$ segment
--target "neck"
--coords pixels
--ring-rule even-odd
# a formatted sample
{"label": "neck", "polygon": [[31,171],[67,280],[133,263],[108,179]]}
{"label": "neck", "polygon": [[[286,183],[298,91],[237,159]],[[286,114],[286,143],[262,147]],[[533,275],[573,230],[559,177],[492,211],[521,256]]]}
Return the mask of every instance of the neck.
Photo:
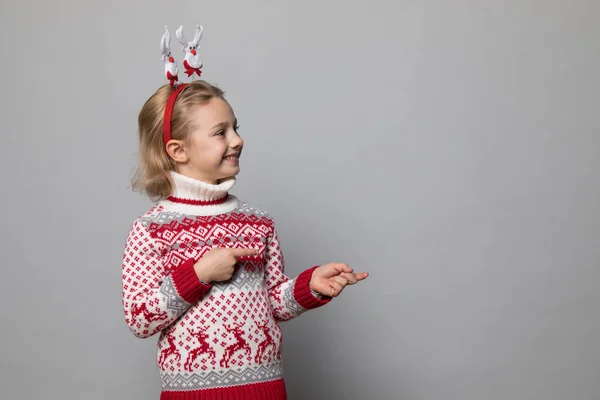
{"label": "neck", "polygon": [[176,168],[172,171],[171,176],[174,180],[178,178],[182,178],[180,180],[187,178],[192,180],[194,184],[203,184],[218,185],[229,178],[217,180],[210,178],[201,174],[195,169],[191,167],[187,164],[181,164],[177,163]]}

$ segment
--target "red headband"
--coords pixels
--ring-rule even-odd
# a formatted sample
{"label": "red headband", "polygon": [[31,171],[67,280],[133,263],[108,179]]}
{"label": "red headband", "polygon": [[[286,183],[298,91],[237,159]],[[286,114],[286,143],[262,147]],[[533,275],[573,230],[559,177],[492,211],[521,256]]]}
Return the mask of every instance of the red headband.
{"label": "red headband", "polygon": [[179,94],[188,84],[183,83],[178,85],[176,89],[172,91],[169,97],[165,108],[163,126],[164,142],[165,146],[171,139],[171,119],[175,102]]}

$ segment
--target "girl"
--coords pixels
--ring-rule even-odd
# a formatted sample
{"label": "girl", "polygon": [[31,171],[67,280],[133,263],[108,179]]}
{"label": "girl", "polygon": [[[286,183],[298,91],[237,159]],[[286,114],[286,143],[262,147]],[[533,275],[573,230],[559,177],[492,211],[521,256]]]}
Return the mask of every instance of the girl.
{"label": "girl", "polygon": [[123,261],[123,304],[127,325],[137,337],[146,338],[159,333],[157,359],[162,381],[162,400],[219,400],[240,399],[282,400],[287,398],[283,377],[281,357],[282,333],[278,323],[298,316],[308,310],[322,306],[341,293],[344,288],[366,278],[368,273],[355,273],[345,264],[332,263],[307,269],[293,280],[284,275],[284,261],[273,219],[265,211],[247,204],[229,193],[237,176],[244,142],[238,134],[237,120],[222,91],[204,81],[195,81],[175,88],[166,84],[148,99],[139,115],[140,166],[134,185],[159,201],[150,210],[133,222],[127,241]]}

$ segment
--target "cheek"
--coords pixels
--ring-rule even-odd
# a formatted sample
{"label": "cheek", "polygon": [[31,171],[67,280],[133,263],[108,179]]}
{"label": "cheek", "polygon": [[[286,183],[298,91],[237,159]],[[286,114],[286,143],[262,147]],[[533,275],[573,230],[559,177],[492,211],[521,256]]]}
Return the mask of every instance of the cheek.
{"label": "cheek", "polygon": [[217,142],[218,143],[198,143],[193,147],[195,160],[199,163],[220,163],[224,154],[226,150],[226,146],[223,145]]}

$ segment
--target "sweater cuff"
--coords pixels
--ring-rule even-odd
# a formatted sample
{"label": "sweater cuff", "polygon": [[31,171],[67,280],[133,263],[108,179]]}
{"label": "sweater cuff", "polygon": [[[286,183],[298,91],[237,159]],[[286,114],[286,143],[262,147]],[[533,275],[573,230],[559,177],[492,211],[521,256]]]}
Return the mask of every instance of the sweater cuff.
{"label": "sweater cuff", "polygon": [[312,294],[309,285],[313,272],[319,266],[315,266],[301,273],[297,278],[294,285],[294,297],[301,306],[307,310],[317,308],[326,304],[332,300],[332,298],[324,296],[323,298],[319,298]]}
{"label": "sweater cuff", "polygon": [[179,296],[184,300],[190,304],[196,304],[204,294],[209,291],[212,286],[213,285],[202,283],[199,279],[196,274],[194,269],[195,259],[189,259],[175,269],[171,276],[175,287]]}

